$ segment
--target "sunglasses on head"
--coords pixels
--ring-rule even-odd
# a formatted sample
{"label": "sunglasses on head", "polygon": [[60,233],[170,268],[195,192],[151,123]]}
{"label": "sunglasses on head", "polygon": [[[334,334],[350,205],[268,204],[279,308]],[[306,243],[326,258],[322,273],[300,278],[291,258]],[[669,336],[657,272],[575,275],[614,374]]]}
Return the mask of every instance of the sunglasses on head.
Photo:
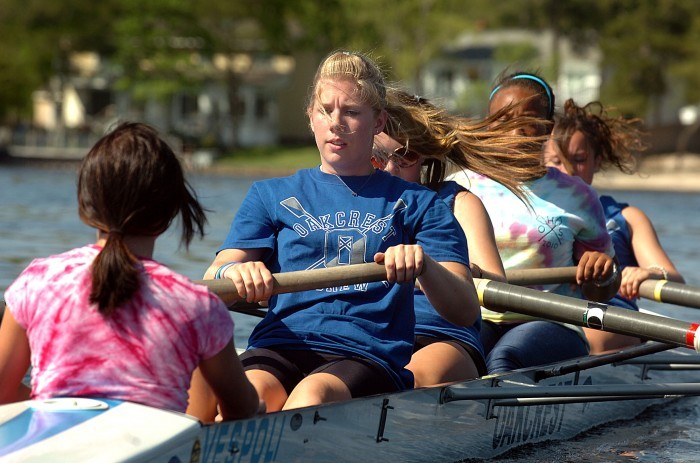
{"label": "sunglasses on head", "polygon": [[375,168],[385,169],[389,161],[392,162],[400,168],[408,168],[414,166],[420,159],[420,155],[410,150],[404,146],[400,146],[392,152],[388,152],[382,149],[375,147],[373,150],[373,154],[371,161]]}

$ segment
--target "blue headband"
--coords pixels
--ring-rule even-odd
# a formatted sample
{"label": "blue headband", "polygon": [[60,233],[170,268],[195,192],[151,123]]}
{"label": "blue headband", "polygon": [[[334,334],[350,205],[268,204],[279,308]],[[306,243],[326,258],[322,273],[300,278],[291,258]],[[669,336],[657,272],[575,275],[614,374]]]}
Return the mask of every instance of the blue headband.
{"label": "blue headband", "polygon": [[[550,90],[549,85],[542,79],[534,75],[530,74],[518,74],[510,78],[510,80],[523,79],[527,79],[536,82],[541,85],[544,89],[546,93],[548,100],[548,117],[552,115],[554,110],[553,105],[553,101],[552,94]],[[494,95],[502,88],[503,84],[500,84],[493,89],[489,97],[489,101],[491,101]]]}

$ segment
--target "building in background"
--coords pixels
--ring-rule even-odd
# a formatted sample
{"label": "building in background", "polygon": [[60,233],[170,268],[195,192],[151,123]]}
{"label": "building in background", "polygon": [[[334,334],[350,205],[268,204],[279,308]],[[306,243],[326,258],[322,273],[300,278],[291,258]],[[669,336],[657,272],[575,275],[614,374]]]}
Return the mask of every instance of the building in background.
{"label": "building in background", "polygon": [[[228,152],[236,148],[284,144],[313,144],[305,111],[309,90],[320,56],[315,52],[298,51],[290,55],[218,54],[196,66],[202,78],[198,85],[180,89],[164,100],[153,97],[137,102],[128,90],[118,90],[119,69],[92,53],[76,53],[71,55],[64,75],[54,76],[45,88],[34,93],[34,114],[31,126],[17,127],[11,135],[10,154],[37,153],[37,147],[44,147],[47,157],[53,157],[59,148],[67,157],[82,157],[86,151],[114,122],[124,119],[145,121],[170,134],[174,147],[184,153],[206,152],[210,159],[217,151]],[[457,113],[480,118],[487,112],[488,96],[495,79],[502,71],[534,71],[544,76],[554,88],[558,107],[569,97],[581,104],[598,99],[603,73],[599,49],[577,47],[566,38],[556,37],[551,31],[502,30],[465,33],[443,48],[443,52],[427,64],[415,88],[420,88],[422,94]],[[650,152],[667,152],[675,150],[680,131],[688,132],[686,145],[692,149],[700,143],[689,130],[698,131],[699,123],[684,128],[678,118],[680,102],[671,93],[663,101],[664,123],[653,128]]]}
{"label": "building in background", "polygon": [[567,39],[555,38],[551,31],[503,30],[466,33],[444,48],[444,53],[428,64],[421,85],[426,95],[436,98],[453,111],[475,116],[482,116],[487,112],[488,96],[495,79],[503,71],[529,71],[539,73],[553,86],[558,103],[572,97],[581,103],[598,99],[601,80],[600,53],[596,48],[577,50]]}

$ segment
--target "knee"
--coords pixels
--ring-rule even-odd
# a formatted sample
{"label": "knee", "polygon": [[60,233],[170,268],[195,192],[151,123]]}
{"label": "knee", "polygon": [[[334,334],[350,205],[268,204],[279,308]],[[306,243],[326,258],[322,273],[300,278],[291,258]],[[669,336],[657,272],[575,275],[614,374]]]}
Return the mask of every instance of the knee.
{"label": "knee", "polygon": [[267,372],[260,370],[249,370],[245,372],[249,380],[256,390],[260,399],[265,402],[267,412],[272,412],[281,410],[287,400],[288,395],[284,387],[278,379],[273,375]]}
{"label": "knee", "polygon": [[283,408],[288,409],[317,405],[342,400],[349,400],[353,396],[345,383],[335,376],[327,373],[315,373],[304,378],[293,390]]}
{"label": "knee", "polygon": [[493,348],[486,358],[487,370],[488,374],[500,373],[512,371],[524,367],[525,363],[521,358],[521,354],[520,350],[512,346],[504,346],[497,346]]}

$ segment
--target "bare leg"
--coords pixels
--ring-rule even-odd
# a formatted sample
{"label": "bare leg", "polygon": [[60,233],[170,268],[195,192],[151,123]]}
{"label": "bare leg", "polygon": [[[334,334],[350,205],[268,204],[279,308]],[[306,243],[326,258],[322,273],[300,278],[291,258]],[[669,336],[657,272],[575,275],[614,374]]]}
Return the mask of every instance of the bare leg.
{"label": "bare leg", "polygon": [[314,373],[304,378],[293,390],[283,408],[284,410],[303,407],[344,400],[349,400],[352,396],[350,391],[344,382],[334,375],[327,373]]}
{"label": "bare leg", "polygon": [[478,370],[471,356],[462,348],[451,342],[436,342],[426,346],[415,352],[406,368],[414,373],[415,387],[425,387],[452,382],[476,378],[479,376]]}
{"label": "bare leg", "polygon": [[246,375],[256,390],[260,399],[265,402],[267,412],[272,412],[281,410],[288,398],[286,391],[278,379],[272,374],[266,371],[253,369],[246,371]]}
{"label": "bare leg", "polygon": [[209,385],[202,375],[198,367],[193,373],[190,387],[188,391],[189,397],[186,413],[195,417],[201,421],[207,423],[214,422],[217,412],[217,405],[218,399]]}

